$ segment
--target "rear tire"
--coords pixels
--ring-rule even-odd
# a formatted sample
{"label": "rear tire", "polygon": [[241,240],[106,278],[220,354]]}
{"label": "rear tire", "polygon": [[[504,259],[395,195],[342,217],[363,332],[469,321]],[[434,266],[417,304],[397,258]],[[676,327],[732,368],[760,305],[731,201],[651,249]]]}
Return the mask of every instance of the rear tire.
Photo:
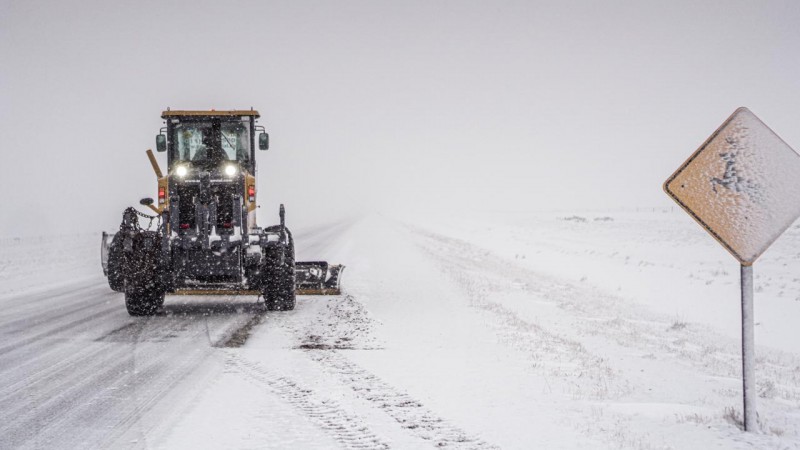
{"label": "rear tire", "polygon": [[293,245],[290,244],[289,248],[284,250],[282,259],[278,249],[268,250],[267,262],[267,269],[264,271],[266,276],[264,294],[266,306],[269,311],[289,311],[294,309],[296,304],[295,281],[295,266]]}
{"label": "rear tire", "polygon": [[165,296],[165,292],[149,291],[134,293],[125,292],[125,302],[128,313],[132,316],[147,316],[154,315],[163,304]]}
{"label": "rear tire", "polygon": [[137,233],[133,238],[133,247],[130,253],[124,253],[125,302],[128,313],[132,316],[147,316],[155,314],[163,304],[166,290],[161,280],[164,269],[160,257],[160,239],[158,233],[146,232]]}
{"label": "rear tire", "polygon": [[124,238],[121,233],[117,233],[112,240],[109,249],[107,268],[107,278],[109,286],[113,291],[122,292],[125,290],[125,275],[123,270],[124,260],[124,255],[123,244]]}
{"label": "rear tire", "polygon": [[295,263],[293,255],[290,256],[287,254],[282,272],[282,278],[279,285],[281,302],[281,310],[287,311],[294,310],[296,303],[295,280]]}

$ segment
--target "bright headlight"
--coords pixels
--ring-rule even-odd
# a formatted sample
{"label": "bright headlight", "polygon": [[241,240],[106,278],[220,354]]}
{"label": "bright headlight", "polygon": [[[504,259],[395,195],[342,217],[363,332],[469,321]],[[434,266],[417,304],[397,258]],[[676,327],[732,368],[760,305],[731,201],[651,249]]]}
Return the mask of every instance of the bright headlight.
{"label": "bright headlight", "polygon": [[237,167],[234,165],[230,164],[225,167],[225,174],[230,177],[233,177],[237,172]]}
{"label": "bright headlight", "polygon": [[176,175],[180,177],[184,177],[187,175],[188,171],[187,167],[182,165],[181,165],[176,168]]}

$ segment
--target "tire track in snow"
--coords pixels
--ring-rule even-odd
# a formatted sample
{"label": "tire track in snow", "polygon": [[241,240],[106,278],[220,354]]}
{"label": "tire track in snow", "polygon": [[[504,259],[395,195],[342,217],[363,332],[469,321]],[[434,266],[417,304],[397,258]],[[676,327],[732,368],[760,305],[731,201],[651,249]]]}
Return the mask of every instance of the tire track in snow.
{"label": "tire track in snow", "polygon": [[[5,401],[16,395],[20,390],[27,389],[39,383],[49,384],[58,382],[65,378],[61,372],[68,372],[76,365],[92,364],[101,357],[108,357],[109,349],[104,346],[89,345],[71,354],[69,358],[59,357],[64,350],[54,346],[47,352],[39,353],[31,358],[31,364],[18,365],[15,371],[10,373],[0,373],[0,405],[3,405]],[[0,362],[5,363],[5,359],[0,358]]]}
{"label": "tire track in snow", "polygon": [[[109,448],[115,446],[115,441],[135,425],[142,426],[141,418],[168,393],[190,376],[214,350],[209,346],[198,346],[194,343],[204,332],[200,326],[186,332],[183,339],[176,339],[174,346],[157,349],[158,340],[151,340],[153,333],[157,339],[163,332],[149,319],[140,319],[143,326],[136,329],[122,345],[112,345],[106,342],[91,342],[89,355],[67,357],[65,362],[55,365],[43,375],[22,387],[21,392],[24,396],[35,395],[37,399],[33,405],[9,396],[7,405],[2,405],[0,416],[4,435],[0,447],[6,443],[13,447]],[[143,432],[138,435],[146,441],[147,434]],[[147,324],[151,330],[144,329]]]}
{"label": "tire track in snow", "polygon": [[[94,303],[63,315],[52,318],[47,317],[40,323],[34,323],[36,332],[31,334],[32,328],[29,323],[26,327],[24,322],[17,328],[2,326],[0,328],[4,336],[4,341],[7,345],[0,347],[0,355],[22,351],[28,346],[44,339],[55,337],[60,333],[73,330],[82,325],[86,325],[112,315],[119,314],[119,305],[108,303]],[[82,314],[84,309],[88,309],[92,314]],[[16,340],[13,336],[20,336]]]}
{"label": "tire track in snow", "polygon": [[230,370],[235,370],[245,375],[259,386],[265,388],[299,410],[302,414],[329,434],[338,442],[348,449],[387,449],[392,448],[388,442],[374,433],[364,424],[361,418],[344,410],[339,404],[332,400],[321,398],[315,391],[301,386],[296,382],[284,376],[271,372],[260,364],[235,357],[234,353],[229,353],[227,364]]}
{"label": "tire track in snow", "polygon": [[[169,412],[173,407],[163,401],[174,393],[180,398],[185,389],[179,386],[195,379],[195,372],[205,367],[203,363],[217,352],[209,335],[210,325],[215,335],[225,337],[238,326],[243,315],[234,313],[236,305],[218,312],[203,303],[167,306],[167,314],[144,318],[129,318],[117,300],[120,295],[107,292],[106,286],[100,286],[101,294],[94,294],[95,287],[77,289],[71,294],[47,298],[38,318],[26,324],[14,314],[0,328],[4,346],[0,361],[0,448],[112,448],[121,446],[120,437],[129,437],[126,446],[145,447],[152,431],[163,423],[149,413],[156,407]],[[65,305],[74,305],[76,310],[65,312]],[[27,309],[16,308],[19,313],[28,313]],[[18,298],[22,301],[38,294]]]}
{"label": "tire track in snow", "polygon": [[487,449],[496,447],[468,434],[463,430],[449,423],[406,393],[398,390],[375,375],[358,366],[339,352],[330,350],[305,350],[311,358],[322,366],[324,370],[352,389],[356,394],[387,414],[399,423],[403,429],[439,448],[468,449]]}
{"label": "tire track in snow", "polygon": [[[108,426],[115,431],[103,437],[97,448],[111,448],[118,444],[118,440],[130,430],[134,430],[146,448],[152,425],[147,426],[142,419],[167,395],[187,380],[213,353],[211,348],[193,347],[180,352],[180,356],[173,354],[166,354],[155,361],[146,363],[144,368],[129,369],[135,373],[135,381],[123,387],[122,395],[128,393],[134,400],[134,405],[120,416],[116,414],[109,414]],[[82,412],[83,416],[89,421],[96,417],[97,411],[114,411],[117,400],[117,395],[107,395],[98,398],[91,408]],[[132,361],[135,368],[136,362]]]}
{"label": "tire track in snow", "polygon": [[88,282],[82,282],[78,284],[54,287],[31,292],[13,293],[0,296],[0,305],[2,309],[0,317],[17,319],[27,314],[27,318],[34,319],[41,316],[43,308],[65,307],[85,299],[87,295],[93,298],[99,294],[113,295],[106,283],[99,284],[93,280]]}
{"label": "tire track in snow", "polygon": [[328,374],[334,376],[340,383],[349,388],[361,399],[389,416],[406,432],[436,447],[460,449],[486,449],[495,447],[450,423],[405,392],[388,384],[377,376],[354,363],[339,350],[356,350],[379,351],[382,347],[372,334],[374,322],[365,307],[350,294],[328,298],[318,313],[316,320],[299,322],[293,317],[286,317],[276,324],[290,331],[298,342],[296,348],[302,350]]}

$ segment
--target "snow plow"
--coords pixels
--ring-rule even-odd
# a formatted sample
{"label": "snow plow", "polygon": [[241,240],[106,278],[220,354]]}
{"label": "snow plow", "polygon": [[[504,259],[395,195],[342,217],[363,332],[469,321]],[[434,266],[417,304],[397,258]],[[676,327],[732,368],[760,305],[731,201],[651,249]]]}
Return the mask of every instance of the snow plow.
{"label": "snow plow", "polygon": [[167,173],[163,175],[151,149],[147,154],[157,178],[157,201],[146,197],[139,202],[152,211],[153,215],[142,213],[131,207],[124,211],[121,225],[116,233],[102,233],[101,264],[111,289],[124,293],[127,310],[133,316],[153,315],[163,304],[166,294],[187,295],[262,295],[268,310],[293,310],[297,295],[336,295],[340,293],[341,265],[331,265],[324,261],[296,262],[293,237],[285,222],[285,208],[280,205],[279,224],[263,228],[256,225],[256,172],[255,149],[268,150],[269,137],[264,128],[256,123],[260,113],[253,110],[215,111],[168,111],[161,113],[166,124],[156,137],[156,151],[167,152]]}

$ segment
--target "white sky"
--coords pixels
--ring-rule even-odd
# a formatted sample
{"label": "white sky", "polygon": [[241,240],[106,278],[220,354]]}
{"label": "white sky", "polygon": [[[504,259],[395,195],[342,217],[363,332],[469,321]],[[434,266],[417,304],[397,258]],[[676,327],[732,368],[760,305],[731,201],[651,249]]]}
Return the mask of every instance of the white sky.
{"label": "white sky", "polygon": [[800,147],[800,2],[683,1],[479,2],[454,1],[240,2],[49,2],[0,0],[0,192],[3,196],[0,236],[117,228],[123,208],[155,193],[155,181],[143,151],[154,146],[162,109],[257,108],[271,136],[271,150],[259,154],[261,225],[277,218],[277,202],[286,202],[289,222],[320,223],[338,215],[373,210],[504,211],[632,207],[670,204],[660,184],[737,106],[747,106],[796,149]]}

